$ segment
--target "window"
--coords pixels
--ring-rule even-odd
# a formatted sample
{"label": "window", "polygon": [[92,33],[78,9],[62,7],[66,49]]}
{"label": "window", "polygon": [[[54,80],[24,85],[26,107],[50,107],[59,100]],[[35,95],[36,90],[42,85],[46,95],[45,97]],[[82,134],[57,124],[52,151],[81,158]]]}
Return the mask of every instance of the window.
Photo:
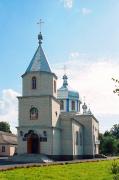
{"label": "window", "polygon": [[78,145],[78,131],[76,131],[76,145]]}
{"label": "window", "polygon": [[75,110],[75,101],[72,101],[71,104],[71,109],[74,110]]}
{"label": "window", "polygon": [[82,133],[80,133],[80,146],[82,146],[83,142],[81,141],[83,141],[82,137]]}
{"label": "window", "polygon": [[36,89],[36,77],[32,77],[32,89]]}
{"label": "window", "polygon": [[5,146],[2,146],[2,152],[5,152]]}
{"label": "window", "polygon": [[40,141],[43,142],[47,142],[47,137],[40,137]]}
{"label": "window", "polygon": [[55,113],[57,117],[58,112],[57,114],[57,110]]}
{"label": "window", "polygon": [[45,137],[47,137],[47,131],[43,131],[44,138]]}
{"label": "window", "polygon": [[56,81],[54,79],[54,91],[56,94]]}
{"label": "window", "polygon": [[64,101],[62,99],[60,102],[60,110],[64,110]]}
{"label": "window", "polygon": [[30,120],[34,120],[38,119],[38,109],[34,107],[33,106],[30,110]]}

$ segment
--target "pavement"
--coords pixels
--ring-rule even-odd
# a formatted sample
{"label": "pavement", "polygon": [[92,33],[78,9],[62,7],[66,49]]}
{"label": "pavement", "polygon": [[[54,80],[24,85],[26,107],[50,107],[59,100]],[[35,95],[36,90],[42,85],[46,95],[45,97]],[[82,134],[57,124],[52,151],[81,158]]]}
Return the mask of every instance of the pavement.
{"label": "pavement", "polygon": [[0,171],[9,170],[15,169],[15,168],[34,167],[49,166],[53,165],[57,165],[72,164],[79,163],[92,162],[96,162],[108,160],[114,160],[119,159],[119,157],[111,157],[103,158],[87,159],[76,160],[68,161],[58,161],[46,163],[19,163],[10,161],[8,157],[3,157],[1,158],[0,156]]}

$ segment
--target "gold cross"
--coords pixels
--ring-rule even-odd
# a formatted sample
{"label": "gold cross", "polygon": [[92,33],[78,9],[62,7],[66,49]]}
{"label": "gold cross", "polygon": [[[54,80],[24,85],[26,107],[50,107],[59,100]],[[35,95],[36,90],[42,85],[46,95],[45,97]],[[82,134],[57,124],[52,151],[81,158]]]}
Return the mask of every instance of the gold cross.
{"label": "gold cross", "polygon": [[40,33],[41,31],[42,25],[44,22],[42,20],[41,18],[39,22],[36,23],[40,25]]}

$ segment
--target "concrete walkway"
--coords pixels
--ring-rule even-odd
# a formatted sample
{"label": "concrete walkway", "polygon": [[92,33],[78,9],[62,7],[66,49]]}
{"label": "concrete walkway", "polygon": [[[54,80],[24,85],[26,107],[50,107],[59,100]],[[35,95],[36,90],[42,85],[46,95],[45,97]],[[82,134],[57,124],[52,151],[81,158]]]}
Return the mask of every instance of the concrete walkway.
{"label": "concrete walkway", "polygon": [[[47,163],[25,163],[19,164],[21,163],[16,163],[6,160],[0,159],[0,171],[11,170],[17,168],[23,168],[28,167],[26,168],[31,167],[41,167],[46,166],[57,165],[72,164],[79,163],[92,162],[96,162],[108,160],[114,160],[119,159],[119,157],[106,157],[108,158],[103,158],[87,159],[78,160],[66,161],[59,161]],[[2,161],[4,161],[3,165],[2,163],[1,160]]]}

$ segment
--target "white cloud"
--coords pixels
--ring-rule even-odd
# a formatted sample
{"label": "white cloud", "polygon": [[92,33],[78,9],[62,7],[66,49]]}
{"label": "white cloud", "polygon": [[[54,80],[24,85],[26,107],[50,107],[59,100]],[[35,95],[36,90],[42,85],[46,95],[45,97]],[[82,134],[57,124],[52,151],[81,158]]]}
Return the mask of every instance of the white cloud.
{"label": "white cloud", "polygon": [[63,2],[65,8],[70,8],[68,9],[72,8],[73,5],[73,1],[75,0],[61,0],[61,2]]}
{"label": "white cloud", "polygon": [[79,56],[79,52],[72,52],[71,54],[70,52],[70,57],[73,58],[78,58]]}
{"label": "white cloud", "polygon": [[18,122],[18,102],[16,97],[20,95],[20,94],[15,91],[11,89],[6,89],[2,90],[0,98],[0,121],[5,121],[9,123],[11,127],[11,131],[14,133],[16,133],[16,129],[15,127],[17,126]]}
{"label": "white cloud", "polygon": [[88,8],[83,8],[79,11],[84,15],[88,15],[92,13],[92,10]]}

